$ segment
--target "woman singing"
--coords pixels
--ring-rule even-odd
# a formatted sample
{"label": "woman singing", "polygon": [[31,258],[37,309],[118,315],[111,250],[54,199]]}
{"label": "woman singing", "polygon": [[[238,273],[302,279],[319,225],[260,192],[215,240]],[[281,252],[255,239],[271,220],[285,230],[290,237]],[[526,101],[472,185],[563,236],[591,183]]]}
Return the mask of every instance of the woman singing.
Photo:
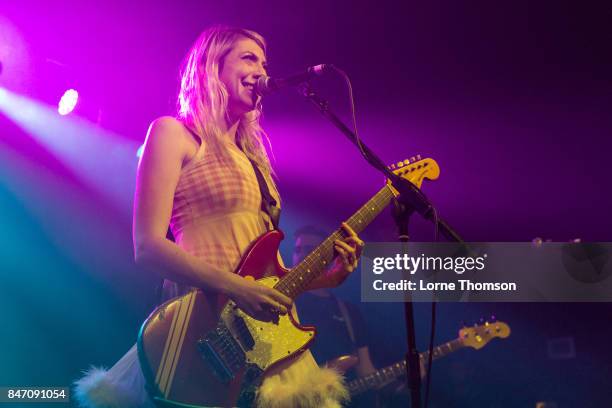
{"label": "woman singing", "polygon": [[[164,279],[164,300],[179,296],[194,288],[225,295],[252,317],[267,321],[274,312],[295,313],[291,299],[274,289],[244,278],[234,273],[243,255],[253,241],[273,228],[270,216],[262,208],[262,195],[254,167],[259,169],[275,202],[280,202],[270,163],[262,141],[267,137],[260,126],[261,102],[253,87],[257,79],[266,73],[266,46],[263,38],[255,32],[243,29],[216,26],[202,32],[185,59],[178,100],[179,110],[177,117],[160,117],[151,124],[138,171],[135,198],[133,234],[136,262],[145,268],[157,271]],[[266,374],[256,394],[256,405],[277,407],[298,406],[336,406],[347,395],[338,376],[326,369],[319,369],[308,350]],[[154,406],[146,392],[135,346],[110,370],[92,369],[77,384],[76,396],[87,407],[118,406]],[[349,226],[342,224],[346,238],[335,242],[336,260],[323,276],[314,281],[310,288],[337,286],[356,268],[363,243]],[[168,226],[175,241],[166,238]]]}

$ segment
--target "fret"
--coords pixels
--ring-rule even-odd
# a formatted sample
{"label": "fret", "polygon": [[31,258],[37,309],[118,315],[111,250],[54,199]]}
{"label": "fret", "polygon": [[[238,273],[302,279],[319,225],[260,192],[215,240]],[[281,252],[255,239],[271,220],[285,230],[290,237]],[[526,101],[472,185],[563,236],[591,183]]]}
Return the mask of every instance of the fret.
{"label": "fret", "polygon": [[[293,299],[306,290],[309,286],[325,269],[334,256],[334,241],[344,238],[344,234],[341,229],[337,229],[306,257],[300,264],[295,267],[275,285],[275,289]],[[393,192],[388,186],[385,186],[345,222],[357,233],[360,233],[388,205],[393,197]]]}
{"label": "fret", "polygon": [[402,362],[395,364],[392,369],[393,369],[394,373],[398,376],[402,375],[406,373],[406,363],[407,362],[403,361]]}

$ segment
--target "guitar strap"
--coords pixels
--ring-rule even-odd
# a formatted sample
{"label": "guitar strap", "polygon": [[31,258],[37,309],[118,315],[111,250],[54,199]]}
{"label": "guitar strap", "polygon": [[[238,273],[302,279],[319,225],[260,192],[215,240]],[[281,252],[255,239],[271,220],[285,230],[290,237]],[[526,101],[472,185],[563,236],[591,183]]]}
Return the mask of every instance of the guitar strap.
{"label": "guitar strap", "polygon": [[[269,217],[274,229],[278,229],[280,217],[280,208],[276,205],[278,204],[271,194],[266,181],[260,170],[254,161],[249,158],[249,160],[254,170],[259,186],[262,199],[261,208]],[[198,142],[201,143],[202,139],[191,127],[185,124],[185,126]]]}
{"label": "guitar strap", "polygon": [[278,229],[280,217],[280,209],[277,205],[276,200],[272,196],[269,190],[268,185],[263,175],[255,162],[249,158],[249,160],[251,163],[258,181],[259,186],[262,199],[261,205],[261,209],[268,215],[271,221],[272,225],[274,229]]}

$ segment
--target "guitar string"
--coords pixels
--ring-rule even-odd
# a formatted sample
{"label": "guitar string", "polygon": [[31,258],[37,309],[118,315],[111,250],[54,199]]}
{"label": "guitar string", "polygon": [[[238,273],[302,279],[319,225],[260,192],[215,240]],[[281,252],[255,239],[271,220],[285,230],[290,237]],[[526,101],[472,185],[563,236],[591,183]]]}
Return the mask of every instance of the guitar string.
{"label": "guitar string", "polygon": [[[316,271],[327,263],[321,265],[323,256],[327,253],[329,258],[333,253],[333,243],[335,240],[343,237],[341,230],[339,229],[335,231],[298,265],[294,271],[277,283],[276,288],[280,290],[287,295],[293,298],[301,291],[305,290],[304,286],[309,283],[317,275]],[[389,186],[385,186],[369,201],[356,212],[347,222],[353,229],[358,229],[358,225],[368,224],[387,206],[393,194]],[[306,280],[302,277],[306,274]],[[305,268],[307,272],[303,272]],[[300,282],[295,281],[300,280]]]}

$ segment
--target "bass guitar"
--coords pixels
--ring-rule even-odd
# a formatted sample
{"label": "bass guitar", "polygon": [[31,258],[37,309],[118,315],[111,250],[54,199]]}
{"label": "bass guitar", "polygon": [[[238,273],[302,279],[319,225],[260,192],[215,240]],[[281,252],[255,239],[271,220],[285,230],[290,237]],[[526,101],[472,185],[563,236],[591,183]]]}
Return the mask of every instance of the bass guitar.
{"label": "bass guitar", "polygon": [[[477,350],[483,347],[494,338],[507,338],[510,334],[510,328],[505,322],[498,322],[490,323],[486,322],[485,324],[472,327],[465,327],[460,330],[458,338],[435,347],[432,352],[432,360],[436,360],[460,349],[466,347],[470,347]],[[358,378],[347,383],[346,386],[352,396],[357,395],[372,389],[377,389],[390,383],[394,380],[406,375],[406,361],[402,360],[380,369],[368,375]],[[344,372],[355,366],[359,362],[356,356],[348,355],[339,357],[327,363],[328,366]],[[424,362],[428,361],[429,351],[425,351],[419,355],[421,361]]]}

